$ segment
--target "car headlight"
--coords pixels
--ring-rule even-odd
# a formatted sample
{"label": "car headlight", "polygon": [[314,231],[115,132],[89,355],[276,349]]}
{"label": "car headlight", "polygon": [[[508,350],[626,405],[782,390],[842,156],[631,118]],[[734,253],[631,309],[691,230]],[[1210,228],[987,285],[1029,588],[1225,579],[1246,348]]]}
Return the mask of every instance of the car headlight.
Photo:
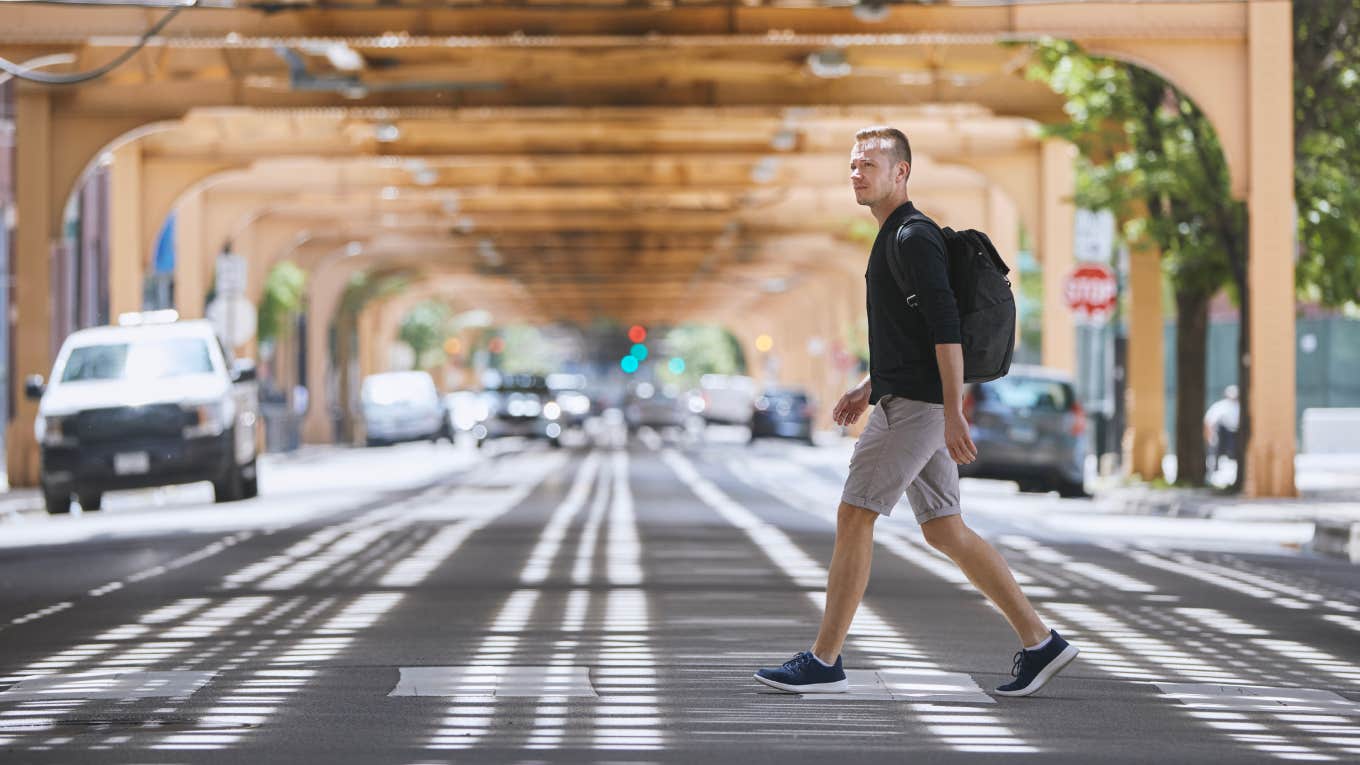
{"label": "car headlight", "polygon": [[69,434],[65,431],[74,424],[68,422],[68,417],[52,416],[41,416],[35,419],[35,438],[41,444],[47,446],[54,446],[74,442],[74,432]]}
{"label": "car headlight", "polygon": [[194,405],[184,405],[188,423],[182,434],[187,438],[215,436],[220,435],[228,429],[234,416],[234,407],[230,399]]}
{"label": "car headlight", "polygon": [[561,414],[561,407],[555,402],[550,402],[543,406],[543,413],[546,418],[550,420],[557,420]]}

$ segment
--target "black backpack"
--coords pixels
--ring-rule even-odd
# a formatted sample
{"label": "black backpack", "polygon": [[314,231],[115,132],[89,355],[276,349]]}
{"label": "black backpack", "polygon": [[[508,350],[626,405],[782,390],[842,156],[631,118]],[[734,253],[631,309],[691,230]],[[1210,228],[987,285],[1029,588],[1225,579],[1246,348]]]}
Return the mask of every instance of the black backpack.
{"label": "black backpack", "polygon": [[[957,303],[961,326],[965,383],[986,382],[1006,376],[1013,358],[1016,328],[1016,309],[1008,268],[985,233],[974,229],[959,231],[940,226],[924,215],[913,215],[902,222],[903,227],[915,221],[924,221],[940,230],[947,248],[949,281]],[[906,283],[893,257],[888,260],[896,281],[907,293]],[[907,299],[908,305],[917,309],[919,301],[912,292]]]}

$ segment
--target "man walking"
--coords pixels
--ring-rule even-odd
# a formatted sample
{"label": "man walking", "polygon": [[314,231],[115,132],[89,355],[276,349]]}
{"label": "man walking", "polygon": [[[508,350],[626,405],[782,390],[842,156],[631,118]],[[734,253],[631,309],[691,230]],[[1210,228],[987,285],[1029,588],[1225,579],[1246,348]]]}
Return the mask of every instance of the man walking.
{"label": "man walking", "polygon": [[1015,656],[1012,681],[995,690],[1005,696],[1033,695],[1075,658],[1079,651],[1041,621],[998,552],[963,523],[960,514],[958,464],[968,464],[978,456],[962,411],[963,360],[958,311],[948,279],[946,246],[940,229],[911,204],[907,187],[912,162],[908,137],[894,128],[876,127],[858,131],[850,162],[850,179],[858,204],[868,206],[880,225],[866,271],[870,375],[841,398],[832,414],[840,425],[855,423],[870,405],[876,405],[856,445],[838,512],[836,540],[828,577],[825,612],[815,643],[780,667],[759,669],[754,678],[770,687],[797,693],[848,691],[840,653],[869,577],[875,520],[890,513],[905,491],[927,542],[953,560],[973,584],[1004,614],[1023,646]]}

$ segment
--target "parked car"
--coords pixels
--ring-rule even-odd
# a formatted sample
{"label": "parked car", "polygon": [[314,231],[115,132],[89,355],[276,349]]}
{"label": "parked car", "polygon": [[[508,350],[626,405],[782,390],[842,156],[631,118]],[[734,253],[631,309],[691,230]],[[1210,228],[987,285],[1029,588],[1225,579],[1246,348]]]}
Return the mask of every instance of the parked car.
{"label": "parked car", "polygon": [[373,374],[364,379],[361,388],[361,411],[366,431],[366,444],[372,446],[422,440],[436,441],[441,437],[450,437],[443,405],[431,376],[425,371],[404,371]]}
{"label": "parked car", "polygon": [[707,423],[749,425],[753,413],[756,388],[754,380],[750,376],[707,374],[700,377],[700,393],[702,401],[702,416]]}
{"label": "parked car", "polygon": [[624,418],[629,431],[634,432],[645,426],[657,429],[684,428],[687,419],[690,415],[684,399],[674,390],[666,387],[658,388],[648,382],[642,382],[633,387],[624,406]]}
{"label": "parked car", "polygon": [[484,393],[487,417],[472,428],[480,449],[488,439],[515,437],[546,440],[554,447],[561,447],[560,438],[563,429],[560,421],[562,414],[561,406],[556,403],[543,377],[534,375],[512,375],[501,378],[499,386]]}
{"label": "parked car", "polygon": [[1086,496],[1084,488],[1084,464],[1089,446],[1086,434],[1086,416],[1075,394],[1070,375],[1041,367],[1016,365],[1006,377],[990,382],[965,386],[964,413],[971,425],[971,435],[978,449],[978,461],[960,467],[960,476],[1016,480],[1022,491],[1034,492],[1055,490],[1065,497]]}
{"label": "parked car", "polygon": [[811,399],[804,390],[791,388],[781,389],[772,388],[767,390],[755,400],[750,426],[752,441],[762,437],[774,437],[800,440],[812,445],[813,421],[815,414]]}
{"label": "parked car", "polygon": [[174,320],[174,311],[121,316],[121,325],[80,330],[65,338],[47,383],[37,374],[26,380],[25,395],[40,402],[34,432],[41,449],[40,486],[48,513],[69,513],[74,493],[85,511],[100,510],[105,491],[211,481],[216,502],[253,498],[258,493],[256,431],[259,421],[254,365],[247,361],[230,364],[210,322]]}

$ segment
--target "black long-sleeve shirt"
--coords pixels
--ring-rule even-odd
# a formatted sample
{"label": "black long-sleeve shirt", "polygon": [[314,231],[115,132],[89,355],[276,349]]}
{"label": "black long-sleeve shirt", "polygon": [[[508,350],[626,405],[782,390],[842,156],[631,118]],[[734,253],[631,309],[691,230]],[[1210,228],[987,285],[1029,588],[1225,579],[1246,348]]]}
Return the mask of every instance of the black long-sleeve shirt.
{"label": "black long-sleeve shirt", "polygon": [[[954,295],[949,282],[946,244],[938,227],[908,201],[892,212],[881,228],[872,248],[865,276],[869,333],[871,404],[889,394],[931,403],[943,403],[943,390],[934,345],[961,343],[960,321]],[[902,284],[895,277],[889,258],[895,258]],[[908,295],[915,295],[915,308],[908,305]]]}

